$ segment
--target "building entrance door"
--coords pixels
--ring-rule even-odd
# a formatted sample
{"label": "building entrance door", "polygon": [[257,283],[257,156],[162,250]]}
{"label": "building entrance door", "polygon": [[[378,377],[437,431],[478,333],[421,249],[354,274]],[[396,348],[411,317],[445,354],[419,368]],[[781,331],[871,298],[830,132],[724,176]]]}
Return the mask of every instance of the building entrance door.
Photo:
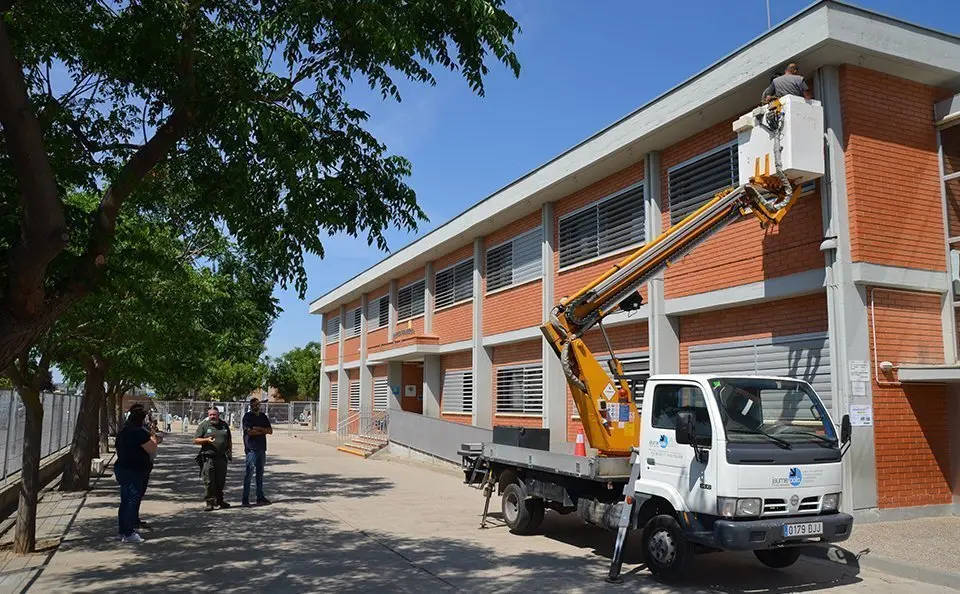
{"label": "building entrance door", "polygon": [[402,369],[402,384],[400,397],[401,409],[405,411],[421,414],[423,413],[423,367],[422,363],[404,363]]}

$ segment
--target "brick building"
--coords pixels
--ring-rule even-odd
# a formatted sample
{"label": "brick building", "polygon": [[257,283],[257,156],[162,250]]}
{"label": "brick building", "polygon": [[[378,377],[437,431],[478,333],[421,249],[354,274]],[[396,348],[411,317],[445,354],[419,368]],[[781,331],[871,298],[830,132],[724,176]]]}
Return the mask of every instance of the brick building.
{"label": "brick building", "polygon": [[[730,122],[756,105],[774,70],[796,60],[824,109],[827,175],[809,188],[778,230],[764,232],[751,217],[735,222],[642,289],[645,305],[633,314],[616,313],[605,321],[614,348],[631,374],[721,371],[789,375],[810,380],[838,419],[853,406],[872,407],[873,424],[854,428],[854,442],[845,462],[844,507],[864,519],[957,513],[960,507],[960,403],[955,296],[960,284],[960,192],[960,64],[960,39],[835,2],[819,2],[677,87],[494,194],[311,303],[310,312],[323,315],[324,373],[322,383],[321,428],[332,430],[353,410],[390,409],[391,430],[415,431],[429,452],[431,435],[456,443],[455,423],[485,428],[507,424],[550,428],[553,448],[569,448],[580,427],[561,368],[539,333],[539,325],[554,304],[735,181],[737,150]],[[591,348],[602,351],[599,333],[593,332]]]}

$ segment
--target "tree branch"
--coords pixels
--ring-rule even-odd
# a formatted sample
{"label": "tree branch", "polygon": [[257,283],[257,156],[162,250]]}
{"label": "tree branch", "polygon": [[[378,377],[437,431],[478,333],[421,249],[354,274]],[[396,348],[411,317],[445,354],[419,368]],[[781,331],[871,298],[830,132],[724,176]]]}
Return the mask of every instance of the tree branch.
{"label": "tree branch", "polygon": [[[44,280],[48,264],[66,247],[68,238],[64,215],[51,165],[48,158],[40,125],[30,103],[22,68],[15,55],[6,22],[0,18],[0,119],[18,182],[22,211],[20,240],[9,253],[8,287],[4,297],[6,306],[15,317],[22,320],[34,319],[44,308]],[[13,3],[6,0],[7,10]]]}

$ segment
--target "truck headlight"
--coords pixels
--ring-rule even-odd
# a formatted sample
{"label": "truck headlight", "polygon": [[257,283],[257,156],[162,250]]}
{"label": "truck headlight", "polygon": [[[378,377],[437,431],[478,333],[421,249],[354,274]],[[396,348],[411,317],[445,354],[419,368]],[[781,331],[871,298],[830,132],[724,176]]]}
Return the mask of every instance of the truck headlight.
{"label": "truck headlight", "polygon": [[718,512],[720,516],[729,518],[736,517],[750,517],[759,516],[762,508],[762,501],[758,498],[740,498],[718,497]]}
{"label": "truck headlight", "polygon": [[841,493],[832,493],[824,495],[821,501],[821,511],[837,511],[839,507]]}

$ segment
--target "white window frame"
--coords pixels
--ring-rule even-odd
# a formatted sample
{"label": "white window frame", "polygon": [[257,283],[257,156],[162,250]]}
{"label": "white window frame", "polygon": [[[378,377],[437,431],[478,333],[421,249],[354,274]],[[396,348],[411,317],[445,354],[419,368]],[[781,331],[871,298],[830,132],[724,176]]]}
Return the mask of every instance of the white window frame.
{"label": "white window frame", "polygon": [[[609,195],[567,213],[559,217],[557,228],[557,245],[556,252],[560,273],[598,262],[619,254],[634,250],[645,244],[647,240],[646,235],[644,179],[623,188]],[[637,191],[641,191],[640,202],[642,207],[637,210],[641,225],[641,241],[625,245],[606,252],[600,252],[600,246],[599,223],[597,229],[597,255],[564,265],[562,263],[562,250],[561,239],[564,222],[588,210],[594,210],[598,212],[603,204],[622,197],[626,194]]]}
{"label": "white window frame", "polygon": [[[460,415],[472,415],[474,410],[474,398],[473,389],[474,385],[472,369],[455,369],[445,370],[443,380],[443,391],[441,395],[441,410],[442,414]],[[452,401],[448,399],[448,386],[459,380],[462,389],[456,402],[459,406],[453,410],[447,409]]]}
{"label": "white window frame", "polygon": [[[435,311],[441,311],[465,303],[472,301],[474,297],[473,284],[473,274],[474,268],[472,255],[435,273],[434,282],[434,303]],[[456,273],[457,268],[469,262],[470,264],[469,278],[470,282],[470,295],[457,300],[456,295],[457,280]],[[453,272],[453,281],[450,288],[453,293],[453,301],[440,306],[440,297],[439,280],[441,275]]]}
{"label": "white window frame", "polygon": [[[340,318],[338,314],[337,316],[333,317],[327,319],[327,337],[326,344],[332,344],[339,341],[340,327]],[[333,332],[331,332],[331,326],[337,329]]]}
{"label": "white window frame", "polygon": [[[398,324],[406,321],[415,319],[424,315],[426,302],[425,297],[425,286],[426,288],[425,278],[421,278],[398,289],[397,294],[397,304],[398,302],[397,310]],[[424,294],[422,298],[423,304],[423,310],[418,313],[412,313],[412,315],[405,317],[401,317],[400,306],[400,296],[403,291],[417,285],[421,285]]]}
{"label": "white window frame", "polygon": [[[739,156],[738,151],[733,149],[737,149],[738,144],[738,140],[733,140],[715,147],[679,163],[672,166],[667,169],[667,188],[668,226],[672,226],[681,220],[674,221],[674,212],[672,196],[670,189],[670,176],[674,172],[709,158],[721,152],[727,151]],[[739,177],[738,168],[731,164],[731,184],[727,186],[713,190],[714,193],[718,192],[727,187],[736,187],[739,183]],[[704,205],[701,204],[683,216],[685,217]],[[713,193],[705,198],[704,203],[708,202]]]}
{"label": "white window frame", "polygon": [[349,380],[348,399],[348,409],[352,411],[356,411],[361,409],[361,401],[360,380]]}
{"label": "white window frame", "polygon": [[389,405],[389,385],[387,377],[375,377],[373,383],[373,410],[378,411],[388,410]]}
{"label": "white window frame", "polygon": [[[544,273],[543,248],[543,229],[541,225],[535,228],[521,233],[505,241],[488,248],[485,253],[485,277],[487,280],[487,287],[486,294],[489,295],[521,286],[525,284],[542,280]],[[517,279],[517,271],[514,259],[516,252],[516,244],[522,240],[526,239],[530,236],[534,236],[538,237],[539,251],[538,261],[539,265],[539,271],[534,277]],[[494,289],[489,289],[490,270],[489,265],[490,261],[489,254],[493,251],[501,248],[507,245],[510,245],[511,256],[510,283]]]}
{"label": "white window frame", "polygon": [[[545,398],[543,392],[543,366],[541,362],[527,364],[498,366],[496,370],[495,377],[496,396],[495,409],[495,416],[533,417],[543,418]],[[505,372],[515,372],[520,370],[523,375],[522,395],[523,399],[520,411],[512,410],[502,410],[500,401],[501,393],[501,374]],[[539,401],[528,402],[528,395],[536,391],[533,386],[528,387],[527,383],[539,378]]]}
{"label": "white window frame", "polygon": [[[384,328],[389,326],[389,294],[387,294],[368,302],[367,323],[367,329],[368,333]],[[380,320],[380,312],[383,303],[387,303],[387,314],[386,319],[381,325]],[[376,311],[376,315],[370,315]]]}
{"label": "white window frame", "polygon": [[336,381],[331,381],[330,384],[329,396],[330,404],[329,408],[333,409],[337,409],[339,405],[339,383]]}
{"label": "white window frame", "polygon": [[356,337],[361,334],[362,324],[362,307],[358,307],[347,311],[347,321],[350,324],[345,327],[344,339],[348,339]]}

